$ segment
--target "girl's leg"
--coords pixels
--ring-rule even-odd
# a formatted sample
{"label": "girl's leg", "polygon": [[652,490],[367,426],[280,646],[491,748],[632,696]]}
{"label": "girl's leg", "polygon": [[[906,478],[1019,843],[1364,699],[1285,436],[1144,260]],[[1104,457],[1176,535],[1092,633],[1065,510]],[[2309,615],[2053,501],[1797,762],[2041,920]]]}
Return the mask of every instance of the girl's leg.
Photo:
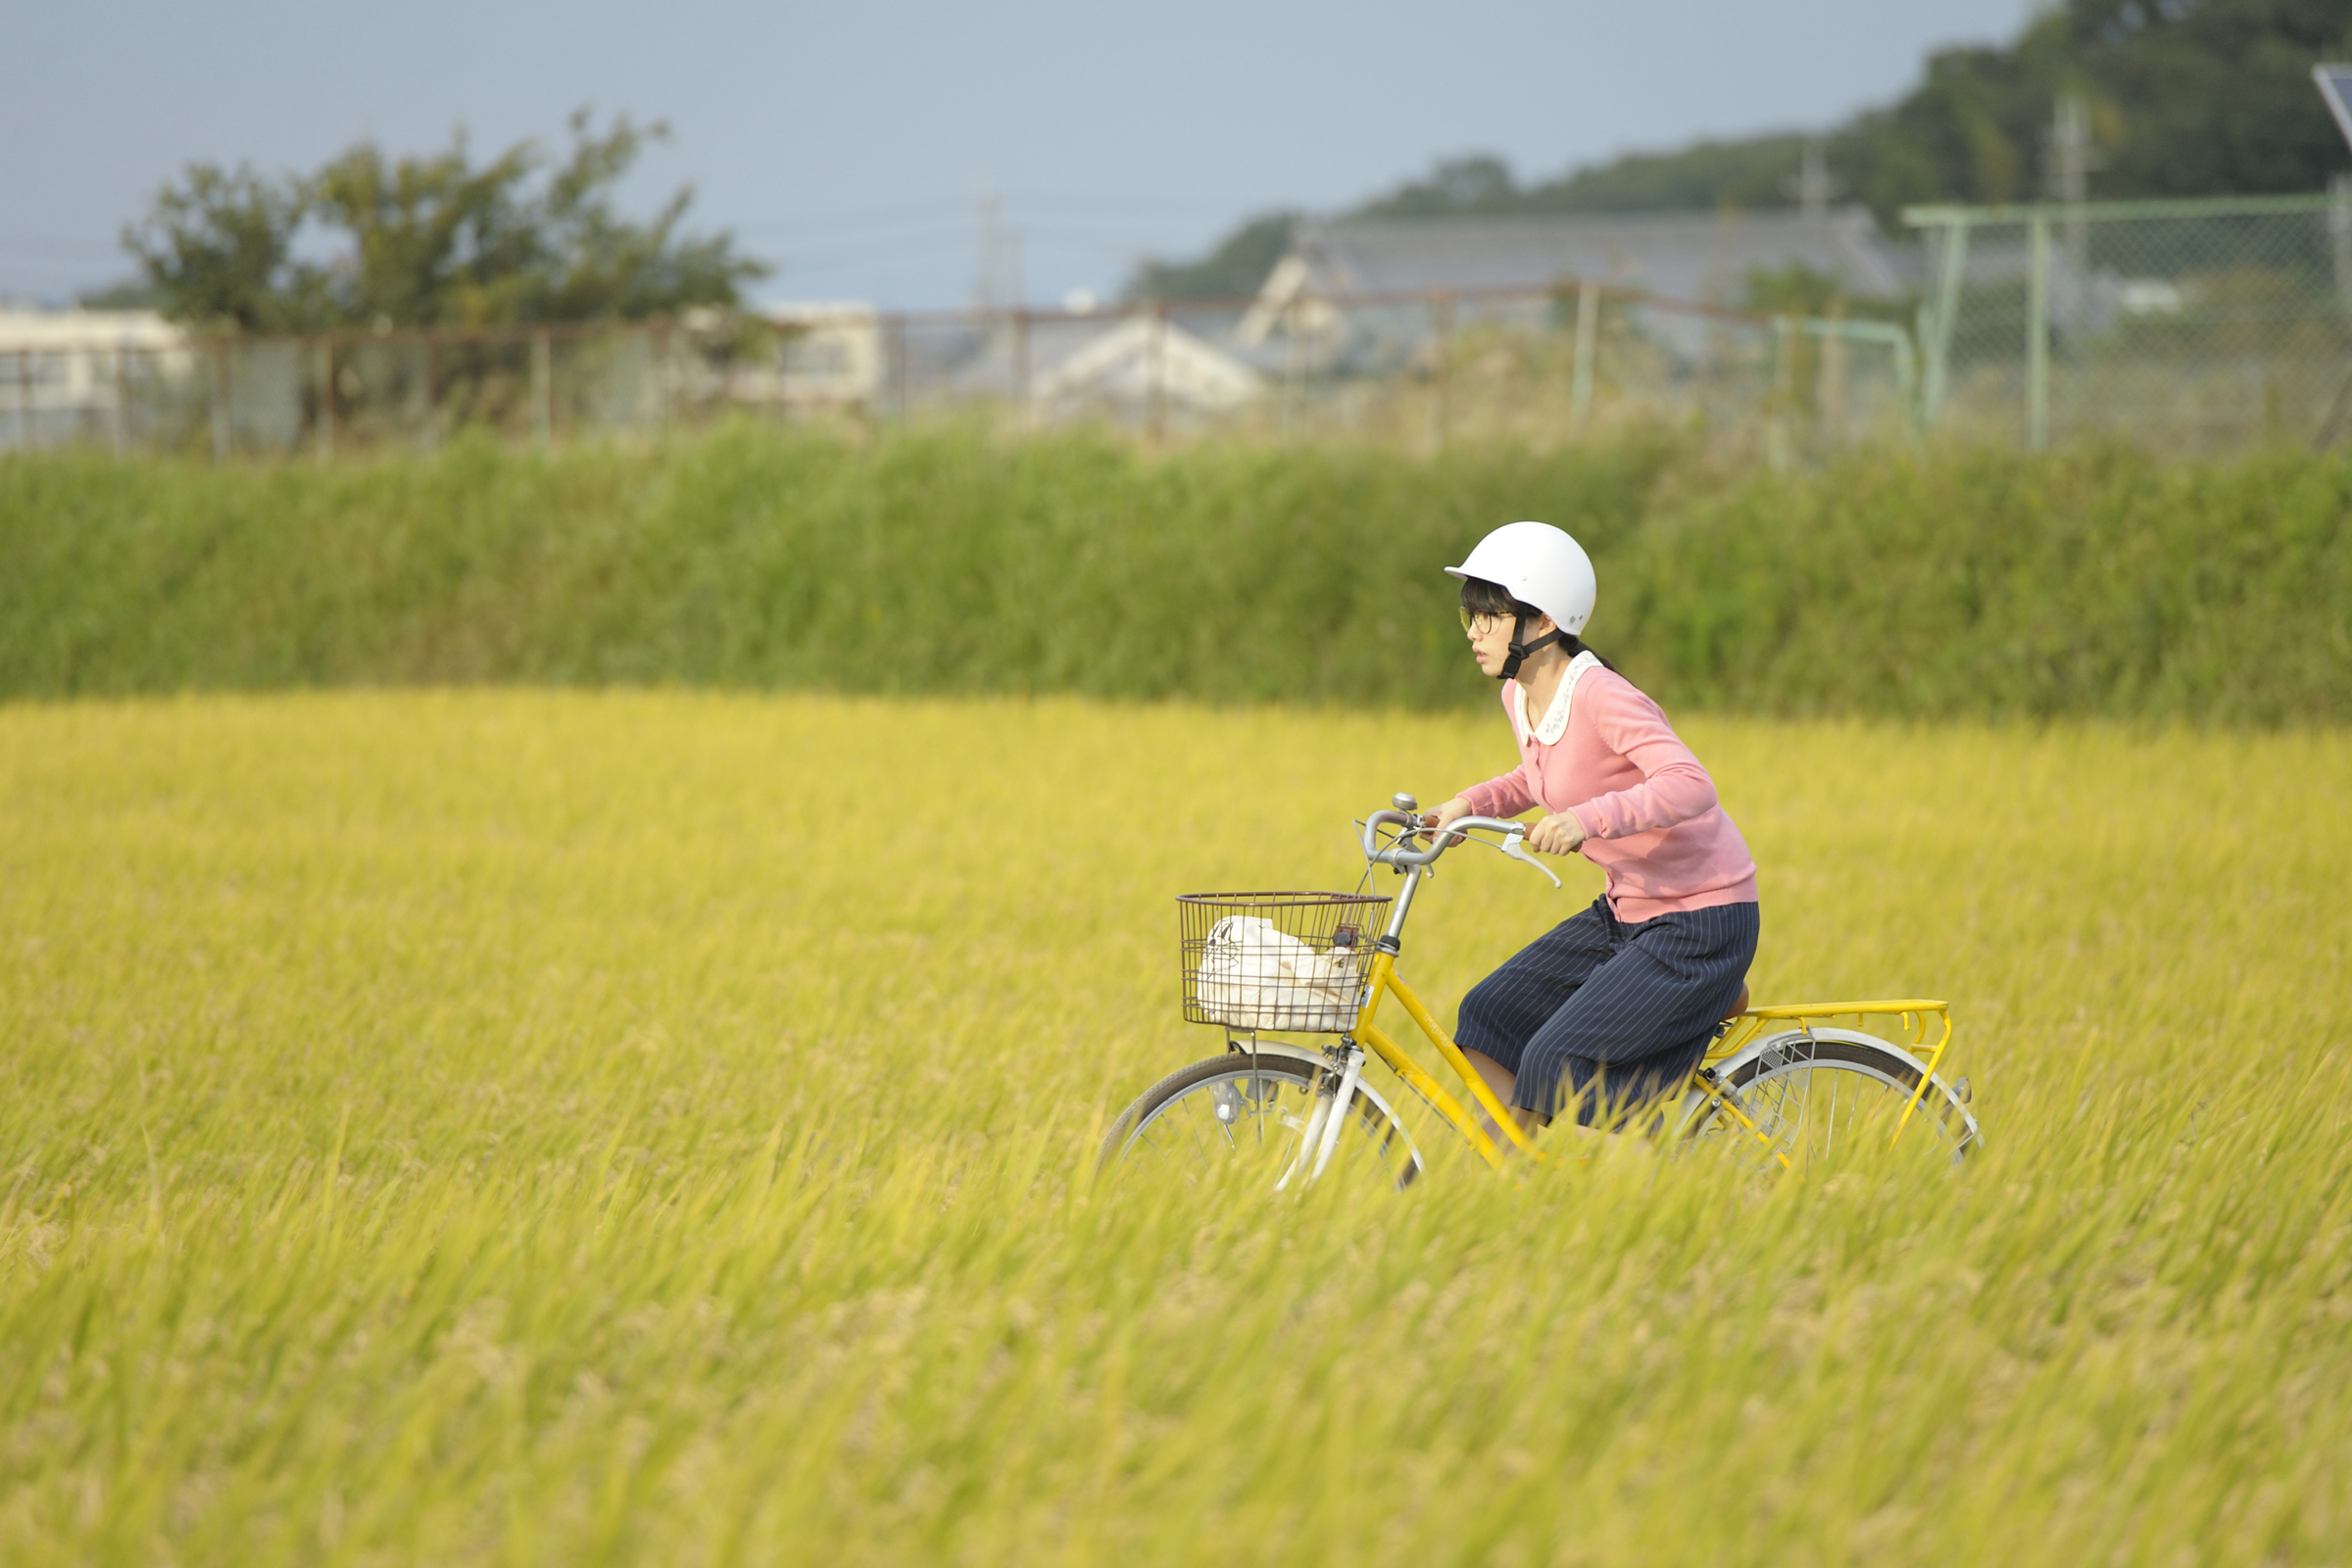
{"label": "girl's leg", "polygon": [[[1611,956],[1610,921],[1604,902],[1599,901],[1527,946],[1470,991],[1461,1004],[1454,1037],[1474,1070],[1507,1107],[1522,1131],[1531,1131],[1550,1119],[1538,1106],[1518,1096],[1517,1083],[1524,1046],[1574,996],[1579,986]],[[1489,1123],[1485,1130],[1498,1142],[1507,1143],[1500,1130]]]}
{"label": "girl's leg", "polygon": [[[1516,1076],[1514,1072],[1481,1052],[1465,1049],[1464,1055],[1469,1063],[1498,1100],[1506,1106],[1522,1133],[1532,1132],[1539,1121],[1549,1121],[1530,1109],[1512,1104]],[[1485,1113],[1483,1107],[1474,1102],[1470,1107],[1489,1136],[1507,1151],[1508,1143],[1503,1134]]]}
{"label": "girl's leg", "polygon": [[1757,906],[1743,903],[1665,915],[1627,930],[1624,945],[1525,1043],[1518,1070],[1517,1102],[1556,1108],[1573,1097],[1578,1123],[1591,1123],[1604,1102],[1617,1102],[1683,1059],[1677,1053],[1703,1052],[1706,1038],[1735,1000],[1756,950]]}

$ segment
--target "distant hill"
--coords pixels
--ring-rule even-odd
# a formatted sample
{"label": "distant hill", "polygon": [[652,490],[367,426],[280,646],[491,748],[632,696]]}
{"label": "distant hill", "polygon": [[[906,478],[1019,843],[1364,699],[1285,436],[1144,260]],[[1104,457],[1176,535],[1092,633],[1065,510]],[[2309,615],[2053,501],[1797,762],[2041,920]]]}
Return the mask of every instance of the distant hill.
{"label": "distant hill", "polygon": [[[1838,198],[1866,202],[1890,229],[1904,205],[1935,201],[1984,203],[2031,200],[2042,195],[2043,141],[2062,91],[2084,96],[2100,163],[2090,184],[2095,198],[2315,191],[2352,162],[2308,76],[2318,60],[2352,56],[2352,0],[2072,0],[2033,21],[2012,45],[1942,50],[1927,60],[1923,80],[1901,99],[1815,136],[1790,132],[1631,155],[1524,186],[1498,157],[1453,159],[1339,216],[1395,218],[1788,206],[1807,143],[1817,143]],[[1277,213],[1250,219],[1204,256],[1184,263],[1147,262],[1129,284],[1135,297],[1191,298],[1252,293],[1284,250],[1298,214]]]}

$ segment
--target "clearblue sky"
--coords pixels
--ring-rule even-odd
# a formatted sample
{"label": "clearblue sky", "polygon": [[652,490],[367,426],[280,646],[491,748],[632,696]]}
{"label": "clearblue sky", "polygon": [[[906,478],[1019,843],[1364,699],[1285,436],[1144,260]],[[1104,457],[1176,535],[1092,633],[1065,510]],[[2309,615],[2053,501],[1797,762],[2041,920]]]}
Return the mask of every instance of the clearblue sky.
{"label": "clearblue sky", "polygon": [[1904,89],[1933,46],[2012,37],[2029,14],[2024,0],[1827,0],[1762,6],[1723,0],[1402,3],[1373,0],[1128,6],[1069,3],[751,5],[734,0],[621,6],[606,0],[412,0],[400,6],[340,0],[78,0],[12,6],[0,51],[0,297],[56,301],[129,273],[116,236],[167,178],[192,160],[307,171],[363,136],[400,152],[439,147],[461,123],[485,155],[530,135],[556,140],[578,105],[669,121],[675,139],[647,158],[630,189],[641,209],[691,179],[699,227],[727,227],[780,270],[758,291],[778,298],[860,298],[899,308],[964,304],[974,288],[976,198],[990,191],[1022,243],[1024,293],[1043,303],[1080,286],[1109,294],[1141,254],[1188,255],[1250,213],[1280,205],[1337,208],[1460,152],[1496,151],[1525,176],[1697,137],[1827,124]]}

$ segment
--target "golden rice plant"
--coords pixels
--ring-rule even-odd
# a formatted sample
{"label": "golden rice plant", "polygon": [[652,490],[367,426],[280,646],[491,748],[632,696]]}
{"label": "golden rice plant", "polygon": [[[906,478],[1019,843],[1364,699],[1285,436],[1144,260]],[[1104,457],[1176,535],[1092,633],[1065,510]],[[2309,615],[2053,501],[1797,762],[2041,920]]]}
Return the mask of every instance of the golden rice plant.
{"label": "golden rice plant", "polygon": [[[1437,797],[1508,760],[1501,717],[1010,701],[427,691],[12,707],[0,722],[0,1562],[46,1564],[1191,1562],[2323,1562],[2352,1556],[2352,1055],[2346,1039],[2350,738],[1703,719],[1684,725],[1764,863],[1759,997],[1948,996],[1988,1144],[1956,1171],[1859,1156],[1807,1182],[1763,1183],[1719,1161],[1630,1156],[1499,1178],[1441,1150],[1415,1191],[1102,1188],[1087,1178],[1100,1129],[1146,1082],[1218,1043],[1176,1020],[1173,893],[1353,882],[1349,819],[1400,787]],[[1494,857],[1448,859],[1407,936],[1406,972],[1444,1000],[1595,890],[1580,862],[1564,895]]]}

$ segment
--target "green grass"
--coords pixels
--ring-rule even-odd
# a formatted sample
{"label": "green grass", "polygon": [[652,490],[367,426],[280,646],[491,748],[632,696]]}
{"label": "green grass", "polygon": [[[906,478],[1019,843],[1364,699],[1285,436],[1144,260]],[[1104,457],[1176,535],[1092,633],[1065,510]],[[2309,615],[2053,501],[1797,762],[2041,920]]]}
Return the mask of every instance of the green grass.
{"label": "green grass", "polygon": [[[1496,717],[979,700],[432,691],[13,706],[0,722],[0,1562],[43,1564],[1009,1562],[2324,1562],[2352,1556],[2352,1181],[2344,737],[1701,719],[1684,725],[1764,863],[1759,999],[1947,995],[1989,1144],[1956,1173],[1858,1157],[1804,1184],[1762,1185],[1718,1161],[1629,1159],[1500,1180],[1445,1149],[1414,1193],[1098,1190],[1083,1175],[1102,1125],[1151,1079],[1215,1043],[1175,1020],[1172,894],[1205,886],[1348,884],[1348,817],[1402,786],[1434,797],[1508,759]],[[1564,895],[1490,856],[1446,869],[1407,933],[1406,971],[1441,1004],[1594,886],[1579,861]]]}
{"label": "green grass", "polygon": [[1694,443],[1666,435],[1544,453],[1477,447],[1427,461],[1361,447],[1290,450],[1208,444],[1158,456],[1085,435],[1000,441],[954,429],[852,441],[746,428],[654,449],[582,448],[543,458],[471,443],[431,461],[384,458],[339,466],[117,463],[83,454],[0,460],[0,697],[406,683],[687,684],[912,694],[1037,693],[1446,709],[1476,704],[1441,568],[1497,523],[1529,515],[1566,525],[1595,554],[1602,587],[1591,640],[1670,706],[1789,715],[2108,717],[2283,727],[2352,721],[2352,458],[2278,452],[2213,466],[2164,466],[2132,452],[1863,454],[1791,478],[1711,466]]}

